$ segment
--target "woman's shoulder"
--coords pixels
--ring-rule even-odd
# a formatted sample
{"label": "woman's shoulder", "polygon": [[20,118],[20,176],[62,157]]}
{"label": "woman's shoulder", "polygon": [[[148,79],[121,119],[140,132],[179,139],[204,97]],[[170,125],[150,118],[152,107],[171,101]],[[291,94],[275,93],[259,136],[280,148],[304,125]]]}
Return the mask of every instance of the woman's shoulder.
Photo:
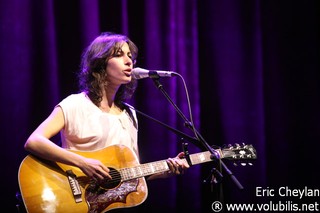
{"label": "woman's shoulder", "polygon": [[80,106],[86,103],[87,102],[87,98],[85,93],[83,92],[79,93],[77,93],[71,94],[64,98],[58,105],[63,106],[63,105]]}
{"label": "woman's shoulder", "polygon": [[62,101],[82,101],[86,99],[86,94],[83,92],[79,92],[81,93],[74,93],[69,95],[65,97]]}

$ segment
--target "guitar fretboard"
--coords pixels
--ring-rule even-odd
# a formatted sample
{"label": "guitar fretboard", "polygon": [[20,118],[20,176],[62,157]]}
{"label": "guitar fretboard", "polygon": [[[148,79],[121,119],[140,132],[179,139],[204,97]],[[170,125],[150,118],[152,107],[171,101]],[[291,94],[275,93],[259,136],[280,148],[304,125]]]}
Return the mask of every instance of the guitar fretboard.
{"label": "guitar fretboard", "polygon": [[[165,159],[160,161],[157,161],[149,163],[142,164],[138,166],[127,168],[123,168],[119,171],[121,175],[122,180],[124,181],[136,178],[138,178],[158,173],[165,172],[169,170],[169,167]],[[189,154],[192,165],[200,164],[203,163],[211,161],[210,155],[211,155],[209,151],[205,151],[207,152],[202,152],[194,154]],[[188,161],[184,159],[182,159],[186,162]]]}
{"label": "guitar fretboard", "polygon": [[167,171],[169,170],[169,167],[166,161],[164,160],[160,160],[162,161],[158,161],[149,163],[142,164],[138,166],[127,168],[120,169],[120,173],[123,181],[129,180],[131,179],[138,178],[154,174]]}

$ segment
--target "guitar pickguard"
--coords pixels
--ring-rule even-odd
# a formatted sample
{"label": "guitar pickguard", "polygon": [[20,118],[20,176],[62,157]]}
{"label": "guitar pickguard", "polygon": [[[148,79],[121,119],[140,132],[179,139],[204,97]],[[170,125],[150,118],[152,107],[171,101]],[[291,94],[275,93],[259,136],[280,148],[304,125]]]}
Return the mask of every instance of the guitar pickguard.
{"label": "guitar pickguard", "polygon": [[114,203],[119,202],[125,203],[126,202],[126,198],[129,193],[137,191],[138,183],[139,185],[139,181],[138,179],[135,179],[127,181],[121,183],[118,187],[111,189],[106,189],[99,186],[100,185],[96,183],[92,183],[86,188],[85,195],[86,199],[89,205],[89,213],[101,212],[109,206]]}

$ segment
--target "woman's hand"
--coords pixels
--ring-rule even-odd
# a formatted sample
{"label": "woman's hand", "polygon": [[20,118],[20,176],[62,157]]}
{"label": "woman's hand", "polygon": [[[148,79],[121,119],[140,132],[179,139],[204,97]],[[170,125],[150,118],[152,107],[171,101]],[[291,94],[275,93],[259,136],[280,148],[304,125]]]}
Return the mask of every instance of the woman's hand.
{"label": "woman's hand", "polygon": [[79,167],[83,172],[87,176],[96,180],[102,180],[106,178],[107,179],[112,179],[111,175],[108,173],[110,172],[109,168],[104,165],[101,161],[95,159],[89,158],[83,158],[83,160],[80,164]]}
{"label": "woman's hand", "polygon": [[187,162],[183,159],[185,155],[184,156],[184,152],[180,152],[175,158],[169,158],[167,161],[168,165],[170,169],[169,171],[165,172],[164,176],[165,174],[168,177],[175,175],[179,175],[184,174],[184,172],[189,166]]}
{"label": "woman's hand", "polygon": [[152,175],[147,179],[150,180],[161,178],[165,178],[172,177],[172,176],[184,174],[185,170],[190,167],[184,158],[184,152],[180,152],[175,158],[168,158],[167,161],[168,165],[170,170],[165,172]]}

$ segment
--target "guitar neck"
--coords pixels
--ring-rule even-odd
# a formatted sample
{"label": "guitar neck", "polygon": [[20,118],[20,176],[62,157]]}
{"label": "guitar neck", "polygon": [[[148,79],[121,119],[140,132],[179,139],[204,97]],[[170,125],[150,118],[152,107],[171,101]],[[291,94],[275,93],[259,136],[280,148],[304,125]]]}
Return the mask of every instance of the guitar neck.
{"label": "guitar neck", "polygon": [[[152,175],[158,173],[165,172],[170,170],[166,160],[159,160],[161,161],[157,161],[143,164],[133,167],[120,169],[120,173],[123,181],[147,176]],[[210,158],[211,154],[209,151],[204,151],[206,152],[202,152],[194,154],[190,154],[190,160],[193,166],[194,165],[199,164],[211,161],[213,160]],[[184,161],[187,163],[187,159],[181,159]]]}

